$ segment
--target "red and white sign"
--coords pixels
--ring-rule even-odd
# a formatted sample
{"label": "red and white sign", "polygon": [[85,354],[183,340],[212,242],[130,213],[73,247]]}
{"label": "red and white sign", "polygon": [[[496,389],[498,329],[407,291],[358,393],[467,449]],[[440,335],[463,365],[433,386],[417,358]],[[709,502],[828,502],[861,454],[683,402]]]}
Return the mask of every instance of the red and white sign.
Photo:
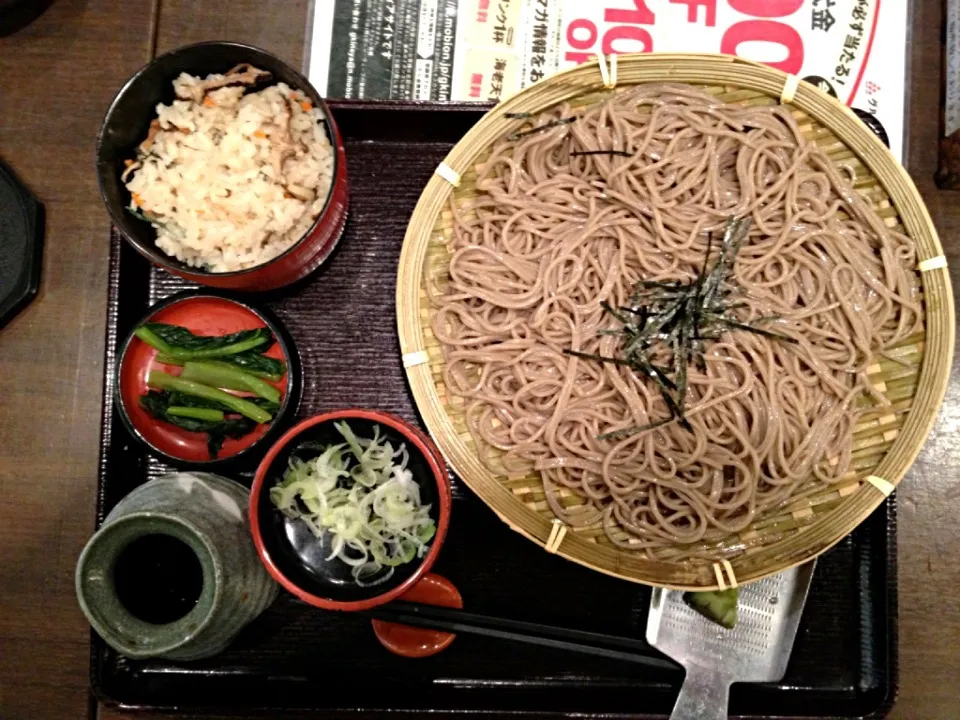
{"label": "red and white sign", "polygon": [[[315,8],[311,78],[325,84],[328,68],[324,63],[335,40],[333,9],[360,3],[374,19],[395,13],[373,12],[380,6],[395,8],[397,17],[417,18],[419,57],[430,57],[430,39],[442,31],[454,36],[452,71],[444,75],[445,100],[497,101],[562,69],[590,60],[599,53],[656,52],[697,52],[724,53],[762,62],[815,83],[849,105],[876,115],[887,131],[894,154],[900,158],[903,141],[906,44],[908,0],[361,0],[325,0],[326,17]],[[416,78],[408,97],[432,98],[426,72],[422,82]],[[395,62],[389,73],[402,76],[404,66]],[[367,87],[386,87],[373,76]],[[394,36],[392,25],[380,34]],[[392,85],[390,97],[402,97]],[[360,97],[380,97],[361,92]]]}
{"label": "red and white sign", "polygon": [[[658,52],[699,52],[724,53],[763,63],[814,82],[847,104],[877,115],[889,134],[893,153],[899,158],[902,150],[907,16],[907,0],[523,0],[522,12],[512,44],[519,57],[516,79],[506,78],[502,97],[556,71],[591,60],[599,53]],[[453,71],[474,65],[485,49],[476,45],[468,23],[461,22],[458,31],[457,61]],[[499,8],[503,0],[461,0],[461,10],[486,1],[492,10]],[[509,0],[515,14],[520,0]]]}
{"label": "red and white sign", "polygon": [[839,97],[849,104],[854,100],[873,50],[879,16],[880,2],[865,0],[606,0],[587,4],[579,0],[563,0],[562,68],[591,59],[599,52],[710,52],[730,54],[757,61],[803,77],[814,75],[827,79]]}
{"label": "red and white sign", "polygon": [[597,53],[654,52],[706,52],[730,54],[769,65],[789,73],[815,81],[847,104],[877,115],[888,131],[895,155],[901,153],[905,64],[906,0],[703,0],[562,0],[561,46],[558,70],[593,59]]}

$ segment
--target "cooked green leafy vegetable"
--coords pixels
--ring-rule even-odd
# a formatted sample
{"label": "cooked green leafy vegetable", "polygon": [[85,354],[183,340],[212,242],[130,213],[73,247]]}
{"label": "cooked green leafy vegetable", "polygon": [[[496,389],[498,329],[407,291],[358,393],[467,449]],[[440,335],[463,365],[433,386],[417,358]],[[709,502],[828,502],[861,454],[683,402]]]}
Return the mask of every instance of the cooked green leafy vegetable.
{"label": "cooked green leafy vegetable", "polygon": [[[219,358],[215,362],[226,365],[234,366],[245,371],[250,374],[267,380],[280,381],[286,372],[286,364],[281,360],[264,355],[254,350]],[[187,361],[159,352],[156,358],[157,362],[174,365],[182,365]]]}
{"label": "cooked green leafy vegetable", "polygon": [[[218,410],[228,413],[235,413],[236,411],[225,405],[215,400],[185,394],[175,391],[166,391],[170,400],[169,405],[193,408],[205,408]],[[260,407],[268,413],[275,414],[279,408],[279,404],[270,401],[262,398],[249,397],[244,399],[249,402]],[[150,392],[159,392],[157,391],[147,391]]]}
{"label": "cooked green leafy vegetable", "polygon": [[209,336],[195,335],[189,330],[179,326],[162,323],[146,323],[135,329],[135,335],[164,354],[180,360],[189,360],[237,355],[257,348],[257,352],[263,352],[273,343],[273,335],[268,328],[245,330],[222,336]]}
{"label": "cooked green leafy vegetable", "polygon": [[158,350],[158,352],[173,358],[174,349],[161,337],[146,325],[137,328],[134,332],[135,336],[154,348]]}
{"label": "cooked green leafy vegetable", "polygon": [[280,401],[280,390],[261,379],[230,364],[213,361],[186,361],[178,378],[216,387],[251,392],[263,398],[276,402]]}
{"label": "cooked green leafy vegetable", "polygon": [[182,406],[168,406],[166,413],[172,416],[217,422],[223,421],[225,417],[224,412],[216,409]]}
{"label": "cooked green leafy vegetable", "polygon": [[[215,401],[175,392],[151,390],[140,397],[140,405],[154,417],[192,432],[200,432],[208,434],[207,445],[212,459],[216,458],[226,438],[241,438],[255,429],[257,423],[246,417],[225,417],[225,411],[233,412]],[[259,398],[249,401],[260,405],[267,411],[276,411],[275,405]],[[202,410],[207,418],[220,417],[216,420],[197,417]],[[194,411],[194,417],[184,415],[185,410]],[[205,413],[217,413],[216,417]]]}
{"label": "cooked green leafy vegetable", "polygon": [[249,373],[268,380],[277,381],[281,380],[286,371],[286,364],[281,360],[254,352],[247,352],[229,356],[228,361],[232,364],[240,367]]}
{"label": "cooked green leafy vegetable", "polygon": [[158,371],[150,371],[147,378],[147,383],[150,387],[178,392],[184,395],[192,396],[214,401],[232,411],[251,419],[258,423],[268,423],[272,418],[271,414],[248,399],[233,395],[222,390],[196,382],[184,379]]}
{"label": "cooked green leafy vegetable", "polygon": [[721,591],[685,592],[683,598],[687,605],[708,619],[728,629],[734,629],[738,619],[738,611],[739,588],[731,588]]}

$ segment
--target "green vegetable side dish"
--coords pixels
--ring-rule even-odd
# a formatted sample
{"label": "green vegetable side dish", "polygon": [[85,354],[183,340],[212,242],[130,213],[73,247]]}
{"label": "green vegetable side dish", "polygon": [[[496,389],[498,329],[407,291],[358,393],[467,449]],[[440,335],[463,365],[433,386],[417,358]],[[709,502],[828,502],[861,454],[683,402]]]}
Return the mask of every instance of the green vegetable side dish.
{"label": "green vegetable side dish", "polygon": [[222,410],[184,406],[177,406],[169,405],[166,411],[168,415],[183,418],[189,418],[214,422],[219,422],[223,421],[225,416]]}
{"label": "green vegetable side dish", "polygon": [[[274,339],[268,327],[241,331],[221,336],[196,335],[186,328],[163,323],[145,323],[135,330],[134,335],[159,351],[155,359],[162,363],[182,366],[179,376],[156,370],[148,372],[147,383],[151,389],[139,399],[141,407],[154,417],[188,431],[206,433],[211,460],[217,457],[226,438],[241,438],[253,431],[257,425],[271,422],[280,408],[281,392],[266,380],[280,381],[286,373],[285,362],[261,354],[272,346]],[[243,397],[224,390],[252,393],[258,397]]]}
{"label": "green vegetable side dish", "polygon": [[[429,514],[431,506],[421,503],[420,488],[408,468],[409,452],[403,442],[398,448],[381,436],[379,426],[375,425],[373,439],[358,438],[346,422],[338,422],[333,424],[345,442],[320,448],[321,455],[306,461],[293,455],[282,479],[270,491],[270,500],[285,516],[304,522],[320,541],[329,533],[331,537],[331,551],[326,560],[339,559],[352,567],[352,575],[358,585],[365,587],[381,584],[392,576],[394,568],[424,556],[436,531],[436,524]],[[298,449],[314,449],[309,444]]]}
{"label": "green vegetable side dish", "polygon": [[223,336],[199,336],[183,327],[161,323],[146,323],[135,329],[135,335],[164,354],[179,360],[189,360],[228,356],[243,353],[257,348],[258,352],[264,352],[273,342],[272,332],[267,328],[241,331]]}
{"label": "green vegetable side dish", "polygon": [[266,423],[272,419],[272,415],[267,411],[246,399],[226,392],[217,388],[188,380],[159,371],[151,371],[147,378],[147,384],[151,387],[165,390],[176,391],[180,393],[218,402],[233,411],[259,423]]}
{"label": "green vegetable side dish", "polygon": [[[262,379],[276,382],[281,380],[286,372],[285,363],[281,360],[260,354],[255,350],[206,361],[232,366]],[[184,365],[186,361],[158,351],[156,358],[157,362],[172,365]]]}
{"label": "green vegetable side dish", "polygon": [[731,588],[721,591],[685,592],[683,598],[687,605],[708,619],[728,629],[734,629],[738,619],[738,610],[739,588]]}
{"label": "green vegetable side dish", "polygon": [[260,378],[255,376],[227,363],[221,363],[214,361],[186,361],[179,377],[184,380],[189,380],[212,386],[250,392],[273,402],[280,402],[280,391]]}
{"label": "green vegetable side dish", "polygon": [[[226,417],[229,409],[217,402],[176,392],[151,390],[140,398],[140,406],[154,417],[192,432],[202,432],[208,435],[207,444],[211,459],[216,459],[226,437],[240,439],[254,430],[257,423],[246,417]],[[199,417],[189,417],[183,414],[185,409],[195,410],[205,410],[218,413],[223,416],[221,420],[206,420]],[[259,398],[254,398],[249,401],[259,405],[269,412],[276,412],[279,406]],[[175,407],[180,412],[172,412]]]}

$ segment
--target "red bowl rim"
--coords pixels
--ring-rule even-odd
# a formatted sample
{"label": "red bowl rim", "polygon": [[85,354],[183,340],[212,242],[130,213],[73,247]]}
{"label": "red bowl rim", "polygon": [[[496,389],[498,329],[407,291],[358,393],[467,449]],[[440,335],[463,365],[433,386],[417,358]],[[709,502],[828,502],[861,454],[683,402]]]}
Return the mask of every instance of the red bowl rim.
{"label": "red bowl rim", "polygon": [[[270,574],[285,589],[307,603],[317,607],[330,610],[353,611],[366,610],[388,602],[409,591],[431,568],[439,553],[448,529],[450,509],[452,501],[450,483],[438,450],[430,438],[402,419],[384,411],[353,409],[344,409],[323,413],[302,421],[286,432],[271,448],[258,466],[249,496],[248,516],[252,538],[259,557]],[[432,471],[438,488],[439,508],[439,520],[436,534],[430,548],[417,569],[401,584],[377,596],[358,601],[336,601],[310,593],[288,579],[275,564],[265,546],[261,532],[258,513],[259,500],[270,466],[281,450],[305,430],[316,425],[334,420],[358,418],[381,423],[400,433],[422,453]]]}

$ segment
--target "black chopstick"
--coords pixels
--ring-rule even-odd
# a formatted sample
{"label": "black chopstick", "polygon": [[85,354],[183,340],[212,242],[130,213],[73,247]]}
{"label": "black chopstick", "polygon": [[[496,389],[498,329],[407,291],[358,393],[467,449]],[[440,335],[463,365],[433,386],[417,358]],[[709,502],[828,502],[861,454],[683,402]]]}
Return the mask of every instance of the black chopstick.
{"label": "black chopstick", "polygon": [[366,616],[380,620],[447,632],[471,634],[599,656],[644,665],[652,669],[676,671],[680,667],[654,650],[644,641],[628,638],[479,614],[458,609],[401,601],[394,602],[363,612]]}

